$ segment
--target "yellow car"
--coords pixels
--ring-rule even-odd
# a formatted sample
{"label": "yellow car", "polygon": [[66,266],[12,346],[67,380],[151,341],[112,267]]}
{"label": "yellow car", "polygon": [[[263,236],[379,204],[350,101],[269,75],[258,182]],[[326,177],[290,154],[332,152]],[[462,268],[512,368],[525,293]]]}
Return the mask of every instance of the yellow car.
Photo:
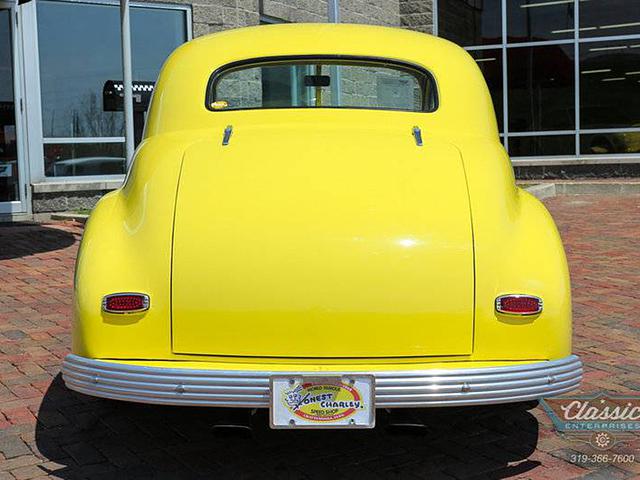
{"label": "yellow car", "polygon": [[369,26],[285,24],[233,30],[196,39],[178,48],[164,65],[155,90],[144,137],[122,188],[103,197],[90,217],[77,259],[72,353],[64,361],[63,374],[67,387],[89,395],[138,402],[178,405],[269,408],[273,428],[340,427],[361,428],[374,426],[376,408],[451,406],[521,402],[571,391],[579,386],[583,365],[571,352],[571,310],[569,274],[561,241],[551,216],[537,199],[515,186],[511,163],[500,143],[491,99],[479,69],[466,51],[443,39],[405,30]]}

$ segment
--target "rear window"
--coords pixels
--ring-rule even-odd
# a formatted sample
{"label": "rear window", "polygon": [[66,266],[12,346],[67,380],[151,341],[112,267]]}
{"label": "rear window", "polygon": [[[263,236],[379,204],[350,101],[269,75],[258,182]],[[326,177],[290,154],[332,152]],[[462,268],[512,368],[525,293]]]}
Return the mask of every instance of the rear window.
{"label": "rear window", "polygon": [[297,108],[355,108],[426,112],[434,111],[438,105],[435,84],[430,73],[416,66],[385,60],[322,57],[312,58],[273,59],[257,61],[250,61],[221,68],[212,75],[207,92],[207,108],[216,111],[251,109]]}

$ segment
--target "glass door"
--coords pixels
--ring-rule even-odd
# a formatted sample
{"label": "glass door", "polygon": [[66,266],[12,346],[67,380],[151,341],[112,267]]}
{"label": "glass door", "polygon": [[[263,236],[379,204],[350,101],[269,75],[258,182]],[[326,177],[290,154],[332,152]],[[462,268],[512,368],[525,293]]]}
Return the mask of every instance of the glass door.
{"label": "glass door", "polygon": [[5,3],[0,0],[0,214],[26,212],[26,203],[24,198],[22,149],[20,142],[21,135],[20,112],[18,96],[19,84],[16,66],[16,51],[17,37],[15,29],[15,5]]}

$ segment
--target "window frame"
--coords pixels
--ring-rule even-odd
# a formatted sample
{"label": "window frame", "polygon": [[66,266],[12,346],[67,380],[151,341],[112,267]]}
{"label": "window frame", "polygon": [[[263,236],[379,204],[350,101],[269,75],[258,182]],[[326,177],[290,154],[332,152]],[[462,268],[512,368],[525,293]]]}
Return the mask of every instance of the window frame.
{"label": "window frame", "polygon": [[[419,114],[436,112],[439,107],[439,87],[436,79],[432,72],[424,66],[410,62],[385,57],[335,54],[311,54],[309,55],[285,55],[258,57],[231,62],[220,67],[213,71],[208,80],[204,97],[205,108],[212,112],[232,112],[252,110],[257,110],[318,109],[367,110],[376,111],[388,111]],[[217,110],[211,107],[214,97],[215,88],[223,74],[240,70],[244,67],[251,66],[269,65],[297,61],[314,61],[313,60],[338,61],[387,65],[391,65],[400,71],[413,70],[427,78],[431,83],[434,89],[434,105],[432,109],[425,109],[427,98],[423,93],[422,110],[410,110],[376,107],[338,106],[340,105],[315,107],[299,106],[272,107],[223,109]]]}
{"label": "window frame", "polygon": [[[541,136],[574,135],[575,141],[575,155],[521,156],[512,158],[512,163],[517,166],[591,164],[609,164],[640,163],[640,153],[610,153],[602,154],[582,153],[581,148],[581,135],[595,134],[640,132],[640,127],[635,128],[606,128],[588,129],[580,127],[580,74],[580,47],[586,44],[600,42],[631,41],[640,41],[640,34],[610,35],[603,36],[585,37],[580,36],[580,6],[581,0],[573,0],[574,14],[573,37],[554,40],[547,40],[516,42],[508,42],[508,8],[513,8],[508,0],[502,0],[502,34],[500,43],[492,44],[468,46],[462,48],[469,51],[488,50],[502,50],[503,88],[502,96],[504,124],[500,136],[508,153],[509,151],[509,138],[527,136]],[[570,130],[559,130],[516,132],[509,132],[509,104],[508,100],[509,88],[507,51],[514,48],[531,47],[562,44],[574,46],[574,82],[575,128]],[[445,0],[433,0],[433,34],[438,36],[440,16],[438,14],[438,3]]]}
{"label": "window frame", "polygon": [[[64,143],[124,143],[125,136],[107,137],[47,137],[43,136],[42,117],[42,101],[40,84],[39,35],[37,15],[39,0],[35,0],[22,5],[21,19],[27,44],[24,48],[25,89],[24,108],[27,114],[27,130],[29,134],[27,141],[27,158],[30,173],[29,177],[32,184],[51,183],[79,183],[124,180],[126,173],[120,174],[110,174],[67,176],[46,176],[44,166],[44,148],[45,144]],[[192,6],[188,4],[184,4],[136,1],[130,3],[130,7],[145,9],[176,10],[184,12],[185,18],[186,42],[193,38]],[[120,3],[116,0],[47,0],[47,1],[67,4],[112,6],[119,9]]]}

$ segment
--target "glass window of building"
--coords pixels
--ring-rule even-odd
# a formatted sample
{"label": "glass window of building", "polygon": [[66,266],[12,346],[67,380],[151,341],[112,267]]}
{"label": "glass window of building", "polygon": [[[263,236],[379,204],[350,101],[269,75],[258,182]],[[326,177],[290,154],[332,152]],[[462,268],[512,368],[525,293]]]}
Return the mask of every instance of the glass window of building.
{"label": "glass window of building", "polygon": [[551,155],[571,155],[575,154],[575,137],[572,135],[537,135],[527,136],[512,136],[509,140],[509,146],[511,155],[516,156],[533,157]]}
{"label": "glass window of building", "polygon": [[503,132],[503,84],[502,49],[484,49],[482,50],[473,50],[469,52],[477,63],[484,76],[488,86],[493,102],[499,130]]}
{"label": "glass window of building", "polygon": [[440,0],[438,6],[439,25],[440,29],[439,34],[444,37],[464,46],[488,44],[498,44],[502,42],[501,12],[501,0],[454,0],[444,1]]}
{"label": "glass window of building", "polygon": [[[581,128],[580,143],[581,152],[587,154],[640,154],[640,131],[616,131],[616,129],[638,129],[640,125],[640,39],[626,41],[608,42],[588,42],[580,45],[580,124]],[[590,130],[601,130],[593,133],[585,133]]]}
{"label": "glass window of building", "polygon": [[[126,168],[123,152],[124,117],[122,112],[103,111],[102,92],[106,80],[122,80],[119,8],[115,5],[51,1],[38,1],[38,37],[45,172],[46,176],[66,176],[123,174]],[[165,8],[131,7],[132,56],[133,81],[155,81],[163,62],[176,47],[187,40],[187,15],[185,9]]]}
{"label": "glass window of building", "polygon": [[507,32],[508,42],[528,42],[574,38],[574,9],[573,0],[564,1],[552,0],[508,0],[507,5]]}
{"label": "glass window of building", "polygon": [[580,44],[580,118],[581,128],[586,129],[608,128],[615,127],[627,128],[640,126],[640,48],[633,48],[635,44],[640,44],[640,40],[631,40],[614,42],[592,42]]}
{"label": "glass window of building", "polygon": [[0,202],[8,202],[18,200],[19,194],[16,130],[15,103],[14,98],[14,76],[12,46],[12,18],[8,9],[2,9],[0,13],[0,56],[3,60],[0,64]]}
{"label": "glass window of building", "polygon": [[[611,161],[612,156],[640,156],[640,0],[505,0],[506,11],[499,13],[506,32],[505,39],[500,37],[490,46],[482,35],[468,35],[469,27],[451,14],[469,3],[462,0],[438,0],[438,34],[464,46],[478,63],[489,86],[505,146],[512,157],[533,157],[556,156],[571,158],[602,156],[604,161]],[[489,2],[480,2],[475,5],[482,11]]]}
{"label": "glass window of building", "polygon": [[572,130],[575,126],[574,77],[574,50],[572,45],[547,45],[543,46],[527,47],[509,49],[507,58],[508,64],[508,77],[509,132],[517,132],[555,130]]}
{"label": "glass window of building", "polygon": [[580,1],[580,26],[579,33],[582,38],[622,35],[640,34],[640,0],[594,0],[584,1]]}

